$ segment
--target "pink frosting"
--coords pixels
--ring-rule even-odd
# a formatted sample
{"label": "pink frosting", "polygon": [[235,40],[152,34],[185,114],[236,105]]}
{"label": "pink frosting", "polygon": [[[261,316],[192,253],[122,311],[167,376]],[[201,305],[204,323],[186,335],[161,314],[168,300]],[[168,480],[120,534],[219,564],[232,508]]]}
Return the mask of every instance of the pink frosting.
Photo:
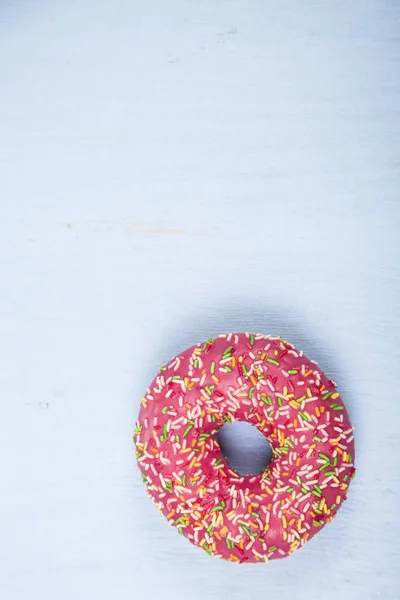
{"label": "pink frosting", "polygon": [[[170,523],[178,528],[179,532],[210,555],[237,562],[261,562],[284,557],[301,547],[335,516],[343,501],[354,472],[354,444],[353,429],[346,409],[333,381],[329,380],[316,364],[286,341],[259,334],[240,333],[223,335],[188,349],[163,366],[143,397],[134,436],[138,463],[151,498]],[[220,451],[216,434],[224,423],[235,420],[246,421],[257,427],[268,439],[273,449],[273,460],[261,475],[242,476],[232,470]]]}

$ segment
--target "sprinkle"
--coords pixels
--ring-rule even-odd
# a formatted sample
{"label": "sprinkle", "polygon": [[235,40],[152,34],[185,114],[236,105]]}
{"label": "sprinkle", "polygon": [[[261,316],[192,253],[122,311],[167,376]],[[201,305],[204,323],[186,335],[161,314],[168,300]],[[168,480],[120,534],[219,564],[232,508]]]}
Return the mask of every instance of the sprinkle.
{"label": "sprinkle", "polygon": [[277,366],[279,366],[279,362],[271,358],[267,358],[266,361]]}

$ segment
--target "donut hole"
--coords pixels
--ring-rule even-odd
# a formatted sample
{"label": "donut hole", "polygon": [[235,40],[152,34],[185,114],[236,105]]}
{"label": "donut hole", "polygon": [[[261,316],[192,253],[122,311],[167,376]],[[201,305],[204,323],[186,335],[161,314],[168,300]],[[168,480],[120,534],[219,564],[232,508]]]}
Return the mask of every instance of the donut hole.
{"label": "donut hole", "polygon": [[257,475],[263,472],[270,463],[272,459],[272,449],[267,439],[256,427],[245,421],[236,421],[232,423],[225,423],[216,436],[222,452],[231,468],[243,476],[250,475]]}

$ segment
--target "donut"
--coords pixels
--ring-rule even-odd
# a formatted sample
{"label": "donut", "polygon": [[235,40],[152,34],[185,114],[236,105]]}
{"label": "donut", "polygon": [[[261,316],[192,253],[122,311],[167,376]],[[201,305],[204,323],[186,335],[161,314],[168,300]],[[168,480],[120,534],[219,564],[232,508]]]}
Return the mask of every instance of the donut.
{"label": "donut", "polygon": [[[168,522],[193,544],[212,556],[237,563],[263,562],[286,557],[301,547],[333,519],[347,496],[348,487],[355,473],[353,428],[347,411],[334,383],[319,368],[317,364],[288,342],[268,335],[243,333],[230,333],[191,347],[163,365],[142,399],[134,435],[137,461],[148,494]],[[217,434],[221,427],[236,420],[247,421],[264,434],[272,448],[272,461],[261,474],[243,476],[231,468],[221,451]]]}

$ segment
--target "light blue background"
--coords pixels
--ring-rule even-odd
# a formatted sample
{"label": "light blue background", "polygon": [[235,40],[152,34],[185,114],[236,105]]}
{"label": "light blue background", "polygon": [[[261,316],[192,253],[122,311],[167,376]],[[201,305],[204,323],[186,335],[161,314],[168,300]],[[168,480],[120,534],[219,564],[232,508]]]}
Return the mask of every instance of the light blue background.
{"label": "light blue background", "polygon": [[[399,358],[400,5],[397,1],[311,2],[156,0],[130,2],[126,0],[20,1],[0,3],[0,596],[6,600],[90,598],[94,600],[232,598],[382,600],[399,599]],[[292,558],[270,564],[239,567],[211,559],[176,534],[148,501],[133,460],[132,431],[142,393],[161,363],[189,345],[229,329],[282,334],[315,359],[338,384],[356,427],[358,473],[346,504],[332,524]]]}

